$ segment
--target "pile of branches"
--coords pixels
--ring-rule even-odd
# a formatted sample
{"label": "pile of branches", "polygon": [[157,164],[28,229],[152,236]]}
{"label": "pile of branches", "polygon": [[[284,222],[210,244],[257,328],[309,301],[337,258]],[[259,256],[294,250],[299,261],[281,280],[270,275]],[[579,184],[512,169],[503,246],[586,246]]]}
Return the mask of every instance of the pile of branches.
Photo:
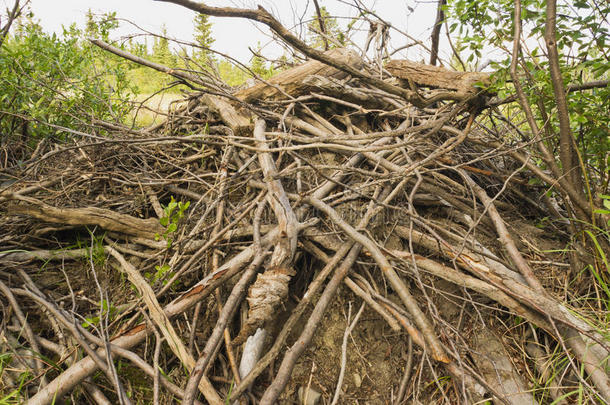
{"label": "pile of branches", "polygon": [[[141,60],[97,40],[99,46],[172,75],[194,87],[206,85],[207,91],[191,93],[162,124],[142,131],[98,121],[96,133],[83,134],[64,128],[72,140],[63,146],[42,142],[27,162],[2,169],[0,273],[2,352],[9,353],[1,376],[3,386],[21,391],[28,404],[46,404],[71,395],[73,402],[109,403],[108,397],[130,404],[131,379],[117,367],[117,358],[125,359],[152,381],[154,404],[180,397],[186,405],[203,399],[212,404],[252,400],[265,404],[277,403],[337,295],[349,291],[411,346],[404,376],[394,382],[385,400],[400,403],[422,389],[411,367],[416,357],[434,373],[451,376],[452,386],[441,398],[450,403],[476,403],[490,399],[500,404],[565,403],[573,386],[581,386],[591,401],[610,401],[610,382],[606,370],[610,347],[591,319],[580,317],[558,295],[566,278],[560,256],[542,252],[566,243],[565,224],[549,224],[543,232],[533,225],[556,207],[538,200],[546,189],[530,184],[532,161],[517,145],[516,128],[509,122],[496,122],[485,109],[494,99],[478,86],[490,78],[480,73],[460,73],[397,59],[381,68],[367,64],[356,52],[341,48],[309,55],[312,60],[237,92],[201,77]],[[525,372],[531,372],[544,383],[550,378],[544,364],[546,351],[563,351],[569,360],[558,378],[534,395]],[[511,343],[499,337],[512,316],[519,317],[523,335]],[[345,352],[329,400],[342,401],[345,369]],[[437,294],[450,297],[457,312],[438,306]],[[165,378],[159,370],[174,368],[178,374]],[[528,354],[513,362],[520,348]]]}

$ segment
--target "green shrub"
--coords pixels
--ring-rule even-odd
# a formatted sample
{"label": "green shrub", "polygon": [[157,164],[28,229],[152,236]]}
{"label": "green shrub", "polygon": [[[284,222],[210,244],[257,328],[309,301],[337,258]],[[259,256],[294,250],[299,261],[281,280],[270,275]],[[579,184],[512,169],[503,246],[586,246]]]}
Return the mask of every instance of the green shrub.
{"label": "green shrub", "polygon": [[[87,132],[93,117],[104,120],[121,121],[131,108],[127,100],[134,91],[127,80],[128,63],[111,57],[85,40],[85,35],[92,32],[83,32],[74,25],[67,29],[60,35],[46,33],[30,18],[18,26],[13,34],[3,44],[0,51],[0,140],[3,145],[19,139],[30,146],[42,138],[55,137],[61,139],[69,138],[69,132],[61,128]],[[98,36],[106,37],[114,26],[110,19],[96,22]]]}

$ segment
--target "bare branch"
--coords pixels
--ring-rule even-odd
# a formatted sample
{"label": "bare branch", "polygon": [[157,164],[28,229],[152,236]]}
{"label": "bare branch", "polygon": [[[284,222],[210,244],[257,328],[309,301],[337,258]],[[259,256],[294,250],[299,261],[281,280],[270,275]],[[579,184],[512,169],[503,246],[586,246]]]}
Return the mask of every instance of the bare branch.
{"label": "bare branch", "polygon": [[440,31],[441,31],[444,19],[444,7],[448,2],[445,0],[438,0],[437,11],[436,17],[431,37],[431,42],[430,65],[436,65],[437,60],[438,56],[438,52],[440,36]]}
{"label": "bare branch", "polygon": [[578,151],[570,125],[566,94],[564,88],[563,79],[559,64],[559,54],[557,49],[556,16],[556,0],[547,0],[546,5],[545,42],[547,47],[550,72],[557,112],[559,120],[560,158],[564,175],[568,178],[571,185],[577,192],[582,192],[584,188],[583,186],[582,171],[578,155]]}
{"label": "bare branch", "polygon": [[15,0],[14,4],[11,10],[7,10],[8,12],[7,16],[7,20],[4,26],[0,26],[0,47],[2,46],[7,36],[14,21],[20,16],[23,9],[29,2],[29,0],[26,0],[24,4],[20,6],[20,0]]}
{"label": "bare branch", "polygon": [[324,40],[325,50],[329,49],[328,39],[326,37],[326,30],[323,16],[322,15],[318,1],[319,0],[314,0],[314,3],[318,20],[323,39]]}

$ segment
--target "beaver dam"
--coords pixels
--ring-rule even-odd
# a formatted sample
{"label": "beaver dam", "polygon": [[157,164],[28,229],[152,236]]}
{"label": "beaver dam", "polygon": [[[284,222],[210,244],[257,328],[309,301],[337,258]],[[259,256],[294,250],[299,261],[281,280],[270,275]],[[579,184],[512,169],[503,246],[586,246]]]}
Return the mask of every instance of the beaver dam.
{"label": "beaver dam", "polygon": [[[30,404],[71,403],[318,403],[569,404],[582,394],[593,402],[610,400],[608,369],[609,343],[600,326],[606,312],[587,303],[594,292],[588,276],[572,274],[566,249],[572,230],[566,212],[592,216],[592,208],[552,172],[539,169],[533,143],[524,141],[519,127],[501,115],[502,100],[485,90],[492,80],[487,73],[459,72],[396,58],[379,66],[349,48],[315,51],[298,40],[262,8],[247,11],[308,58],[306,62],[245,88],[233,89],[208,75],[171,69],[133,56],[99,40],[92,41],[106,50],[171,75],[195,89],[173,106],[163,124],[140,130],[100,120],[92,133],[71,132],[68,143],[42,142],[26,161],[2,169],[0,252],[2,383],[7,392],[18,388]],[[177,0],[211,16],[222,10]],[[585,263],[592,259],[583,251],[574,253]]]}

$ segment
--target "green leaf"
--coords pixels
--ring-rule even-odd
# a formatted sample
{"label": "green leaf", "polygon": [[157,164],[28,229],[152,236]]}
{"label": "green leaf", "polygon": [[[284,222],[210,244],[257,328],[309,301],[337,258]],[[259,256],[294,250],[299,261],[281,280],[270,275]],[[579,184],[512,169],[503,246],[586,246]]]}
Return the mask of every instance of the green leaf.
{"label": "green leaf", "polygon": [[99,316],[94,316],[96,317],[86,318],[85,320],[81,325],[82,327],[87,328],[94,326],[99,323],[100,319]]}

